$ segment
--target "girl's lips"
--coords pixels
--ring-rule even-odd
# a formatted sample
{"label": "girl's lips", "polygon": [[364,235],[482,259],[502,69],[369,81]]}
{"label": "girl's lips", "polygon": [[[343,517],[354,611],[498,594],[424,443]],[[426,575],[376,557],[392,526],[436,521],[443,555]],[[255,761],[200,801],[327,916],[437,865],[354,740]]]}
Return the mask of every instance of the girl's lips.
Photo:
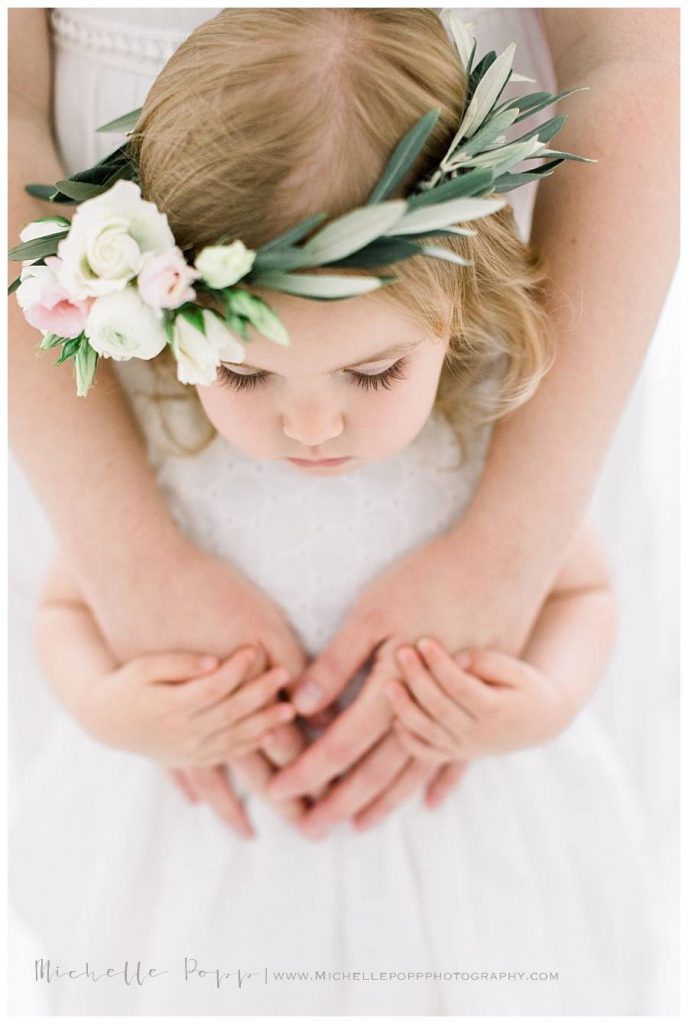
{"label": "girl's lips", "polygon": [[291,463],[303,467],[316,467],[337,466],[346,462],[349,461],[350,457],[342,457],[344,458],[339,458],[319,460],[315,460],[292,458],[288,459]]}

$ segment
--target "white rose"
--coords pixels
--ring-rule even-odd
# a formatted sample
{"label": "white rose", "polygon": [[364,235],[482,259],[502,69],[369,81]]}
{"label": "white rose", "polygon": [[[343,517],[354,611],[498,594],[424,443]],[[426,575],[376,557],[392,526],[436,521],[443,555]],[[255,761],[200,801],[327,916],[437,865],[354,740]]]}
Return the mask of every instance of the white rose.
{"label": "white rose", "polygon": [[60,273],[60,282],[74,300],[101,296],[124,289],[140,270],[144,253],[162,253],[175,247],[175,241],[167,220],[154,203],[142,199],[139,186],[133,182],[120,180],[106,192],[79,205],[73,218],[69,235],[59,243],[58,255],[63,261]]}
{"label": "white rose", "polygon": [[168,342],[162,321],[140,297],[136,288],[132,286],[113,294],[99,297],[94,301],[86,319],[85,332],[92,348],[101,355],[119,361],[124,361],[134,358],[149,360],[158,355]]}
{"label": "white rose", "polygon": [[185,384],[209,385],[215,381],[217,368],[220,361],[241,362],[245,356],[244,346],[223,323],[217,315],[208,310],[202,310],[205,331],[204,335],[182,315],[177,316],[175,320],[172,347],[177,363],[177,374],[179,381]]}
{"label": "white rose", "polygon": [[247,249],[239,239],[228,245],[209,246],[203,249],[195,261],[195,266],[206,283],[212,288],[224,288],[234,284],[248,273],[252,268],[255,258],[255,252]]}

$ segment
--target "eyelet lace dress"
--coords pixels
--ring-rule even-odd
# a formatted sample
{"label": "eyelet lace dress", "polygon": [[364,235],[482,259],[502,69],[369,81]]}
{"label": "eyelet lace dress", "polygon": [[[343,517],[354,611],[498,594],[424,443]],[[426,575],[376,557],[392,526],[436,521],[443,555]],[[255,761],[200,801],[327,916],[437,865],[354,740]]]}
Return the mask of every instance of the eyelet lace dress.
{"label": "eyelet lace dress", "polygon": [[[318,1014],[639,1014],[660,1012],[656,950],[660,949],[651,871],[635,792],[606,728],[588,708],[556,740],[536,749],[474,761],[444,804],[430,812],[417,794],[379,825],[361,834],[345,823],[317,844],[303,838],[258,798],[247,795],[247,809],[259,835],[253,842],[236,837],[205,805],[189,805],[155,763],[92,743],[64,714],[53,707],[18,782],[11,841],[13,907],[37,938],[37,953],[64,969],[95,971],[155,968],[159,975],[127,986],[121,977],[59,979],[44,987],[53,1014],[151,1015]],[[413,443],[395,457],[333,478],[311,477],[283,463],[247,459],[218,437],[196,455],[171,454],[157,409],[146,397],[152,385],[151,367],[134,362],[119,367],[172,513],[198,546],[230,561],[281,605],[307,651],[314,655],[328,643],[366,583],[403,554],[443,531],[462,514],[477,483],[486,437],[473,458],[457,469],[458,450],[448,425],[433,416]],[[93,127],[137,105],[172,48],[215,10],[63,10],[53,12],[58,140],[68,168],[76,169],[92,160]],[[518,28],[525,52],[536,52],[535,24],[503,12],[508,40]],[[183,407],[177,406],[175,426],[185,427]],[[37,687],[33,699],[47,705],[50,699]]]}

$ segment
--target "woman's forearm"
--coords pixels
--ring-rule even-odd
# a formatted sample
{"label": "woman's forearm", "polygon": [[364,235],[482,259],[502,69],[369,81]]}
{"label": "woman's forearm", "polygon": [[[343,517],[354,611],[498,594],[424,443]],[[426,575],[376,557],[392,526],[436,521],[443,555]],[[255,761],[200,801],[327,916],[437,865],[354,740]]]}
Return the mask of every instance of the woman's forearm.
{"label": "woman's forearm", "polygon": [[558,11],[543,12],[551,36],[560,40],[553,48],[560,88],[587,83],[591,90],[568,99],[574,116],[556,141],[559,148],[596,157],[597,165],[566,164],[540,188],[534,216],[533,245],[544,258],[548,274],[547,302],[556,349],[555,363],[532,400],[496,426],[481,482],[462,530],[501,570],[527,580],[535,603],[544,596],[565,547],[582,518],[606,450],[644,356],[666,293],[677,255],[677,20],[671,11]]}
{"label": "woman's forearm", "polygon": [[[39,333],[27,324],[14,298],[10,298],[8,327],[10,435],[13,448],[27,474],[89,599],[98,600],[101,589],[117,587],[123,592],[136,577],[144,556],[148,562],[177,536],[157,488],[127,404],[109,364],[100,362],[97,384],[86,399],[77,399],[70,364],[55,369],[54,353],[38,351]],[[24,183],[57,181],[64,173],[50,132],[50,54],[44,10],[10,12],[11,43],[10,90],[9,230],[10,244],[17,244],[20,229],[29,221],[64,210],[32,198],[24,190]],[[9,281],[19,275],[21,264],[9,264]],[[32,71],[27,77],[25,60],[29,58]]]}

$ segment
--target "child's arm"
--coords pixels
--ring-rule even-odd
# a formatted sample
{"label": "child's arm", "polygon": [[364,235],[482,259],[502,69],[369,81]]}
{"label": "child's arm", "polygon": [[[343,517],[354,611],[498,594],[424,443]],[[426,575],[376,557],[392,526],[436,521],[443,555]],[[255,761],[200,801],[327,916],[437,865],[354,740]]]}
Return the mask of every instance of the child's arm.
{"label": "child's arm", "polygon": [[534,745],[551,739],[569,723],[588,700],[607,663],[615,633],[615,602],[601,548],[592,530],[586,527],[576,536],[565,563],[540,612],[520,659],[491,650],[468,650],[452,656],[435,640],[421,640],[415,648],[400,649],[399,658],[404,680],[389,684],[388,695],[396,714],[395,729],[408,751],[418,758],[438,762],[477,757]]}
{"label": "child's arm", "polygon": [[257,749],[265,732],[294,717],[292,705],[275,699],[289,677],[284,669],[274,669],[251,679],[258,652],[254,647],[242,647],[221,664],[215,656],[179,653],[146,656],[118,665],[98,629],[92,614],[61,560],[52,567],[45,584],[37,625],[38,654],[46,677],[64,706],[87,732],[103,743],[142,754],[163,763],[179,766],[219,764]]}
{"label": "child's arm", "polygon": [[585,705],[598,684],[607,665],[616,638],[617,604],[607,563],[600,540],[591,526],[585,525],[574,538],[564,563],[539,613],[533,628],[520,657],[553,681],[565,699],[573,716]]}

